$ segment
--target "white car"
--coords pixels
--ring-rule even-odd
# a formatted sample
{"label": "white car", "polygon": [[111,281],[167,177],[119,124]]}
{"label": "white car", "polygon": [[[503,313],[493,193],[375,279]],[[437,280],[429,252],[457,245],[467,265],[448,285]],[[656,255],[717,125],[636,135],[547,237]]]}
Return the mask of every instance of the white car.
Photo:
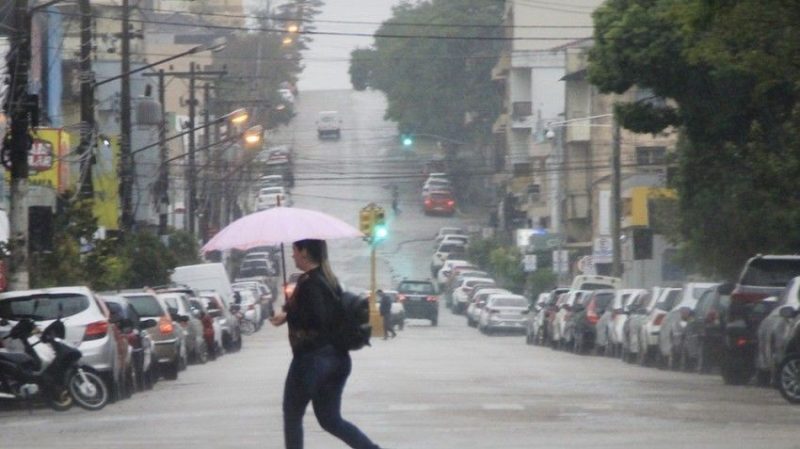
{"label": "white car", "polygon": [[571,290],[566,294],[567,296],[554,318],[552,341],[558,345],[563,345],[569,343],[569,342],[564,341],[566,322],[571,316],[575,304],[582,296],[591,294],[591,290]]}
{"label": "white car", "polygon": [[266,175],[259,178],[259,184],[261,188],[278,187],[284,187],[284,180],[282,175],[278,174],[271,175]]}
{"label": "white car", "polygon": [[468,248],[470,240],[469,236],[461,234],[449,234],[442,239],[440,243],[459,243]]}
{"label": "white car", "polygon": [[430,266],[432,275],[436,275],[449,257],[450,254],[456,252],[460,255],[466,254],[466,249],[463,244],[453,243],[442,243],[441,242],[432,256]]}
{"label": "white car", "polygon": [[624,341],[624,330],[625,324],[629,317],[630,311],[630,306],[639,296],[648,294],[647,289],[623,289],[618,290],[611,307],[612,316],[608,326],[608,337],[609,351],[610,355],[616,356],[621,354],[622,345]]}
{"label": "white car", "polygon": [[322,111],[318,113],[318,118],[316,123],[317,127],[318,137],[321,139],[330,135],[338,139],[341,137],[341,127],[342,121],[339,115],[338,111]]}
{"label": "white car", "polygon": [[640,328],[638,341],[639,345],[638,354],[640,364],[645,365],[649,364],[655,357],[658,353],[658,349],[659,337],[662,323],[667,314],[677,303],[681,296],[681,288],[663,288],[658,295],[657,300],[652,303],[644,323]]}
{"label": "white car", "polygon": [[464,235],[465,233],[463,229],[458,227],[443,227],[439,229],[439,230],[436,236],[435,235],[435,240],[436,244],[440,243],[443,238],[447,235],[452,234],[457,234]]}
{"label": "white car", "polygon": [[524,296],[511,294],[499,293],[501,294],[490,295],[487,299],[486,304],[482,309],[479,318],[478,325],[478,329],[482,332],[487,334],[497,330],[512,330],[518,332],[524,332],[525,328],[526,314],[528,310],[528,300]]}
{"label": "white car", "polygon": [[236,298],[234,302],[240,306],[245,318],[253,323],[258,330],[263,323],[262,312],[262,308],[259,300],[250,288],[242,288],[236,289],[234,286],[234,296],[238,295],[238,301]]}
{"label": "white car", "polygon": [[468,296],[476,286],[482,285],[485,286],[492,286],[496,285],[494,279],[486,277],[466,277],[459,287],[455,288],[452,293],[452,312],[456,314],[464,313],[468,305]]}
{"label": "white car", "polygon": [[271,207],[275,207],[279,205],[284,206],[290,206],[292,202],[288,199],[288,195],[283,187],[268,187],[260,189],[258,195],[256,203],[256,209],[263,210]]}
{"label": "white car", "polygon": [[469,304],[465,313],[467,320],[467,325],[470,327],[476,327],[479,320],[481,311],[485,305],[488,297],[494,294],[511,294],[511,292],[505,289],[499,288],[486,288],[477,293],[473,299]]}
{"label": "white car", "polygon": [[440,287],[444,286],[448,279],[453,268],[462,266],[467,267],[472,267],[477,268],[469,262],[465,260],[457,259],[447,259],[444,263],[438,272],[437,271],[436,280]]}

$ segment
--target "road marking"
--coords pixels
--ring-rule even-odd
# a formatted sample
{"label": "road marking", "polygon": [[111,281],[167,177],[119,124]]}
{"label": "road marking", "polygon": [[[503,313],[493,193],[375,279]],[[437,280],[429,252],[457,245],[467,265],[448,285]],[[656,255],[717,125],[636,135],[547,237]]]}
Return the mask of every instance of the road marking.
{"label": "road marking", "polygon": [[481,407],[483,410],[492,411],[520,411],[525,410],[524,405],[520,404],[506,403],[508,404],[482,404]]}

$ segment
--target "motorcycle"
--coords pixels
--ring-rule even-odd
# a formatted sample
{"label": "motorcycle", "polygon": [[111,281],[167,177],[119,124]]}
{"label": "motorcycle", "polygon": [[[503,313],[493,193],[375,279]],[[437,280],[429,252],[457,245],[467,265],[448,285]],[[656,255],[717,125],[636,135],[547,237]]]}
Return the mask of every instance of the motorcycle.
{"label": "motorcycle", "polygon": [[[15,339],[22,343],[25,352],[0,352],[0,398],[15,398],[27,400],[37,395],[43,398],[49,406],[58,411],[66,411],[75,403],[88,410],[100,410],[108,403],[109,393],[102,379],[92,368],[78,364],[82,354],[78,349],[63,341],[65,330],[63,322],[58,318],[39,333],[34,321],[28,318],[21,318],[2,340]],[[34,333],[38,334],[38,340],[34,337]],[[9,325],[7,321],[0,324]]]}

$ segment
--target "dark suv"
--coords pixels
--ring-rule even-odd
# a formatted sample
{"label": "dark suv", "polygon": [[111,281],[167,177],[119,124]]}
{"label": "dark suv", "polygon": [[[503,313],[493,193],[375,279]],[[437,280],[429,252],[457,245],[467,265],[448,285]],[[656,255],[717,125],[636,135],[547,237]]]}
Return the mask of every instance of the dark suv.
{"label": "dark suv", "polygon": [[438,322],[439,297],[434,285],[431,281],[423,280],[402,280],[397,287],[398,295],[398,300],[402,302],[405,310],[406,318],[429,319],[432,326],[437,326]]}
{"label": "dark suv", "polygon": [[[755,358],[757,346],[757,330],[760,323],[771,311],[775,304],[774,302],[763,302],[764,298],[779,295],[790,280],[800,274],[800,255],[759,255],[748,259],[737,282],[730,293],[730,302],[725,333],[725,350],[721,365],[721,374],[726,384],[746,384],[755,372]],[[728,292],[720,291],[721,295]]]}

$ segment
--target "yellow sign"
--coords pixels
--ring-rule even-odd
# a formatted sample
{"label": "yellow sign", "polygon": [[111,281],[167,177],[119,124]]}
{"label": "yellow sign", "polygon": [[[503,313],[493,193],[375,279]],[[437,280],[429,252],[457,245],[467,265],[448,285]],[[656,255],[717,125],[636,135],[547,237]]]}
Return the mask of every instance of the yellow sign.
{"label": "yellow sign", "polygon": [[34,130],[32,146],[28,156],[29,174],[29,184],[49,187],[61,193],[70,188],[70,171],[69,163],[65,160],[69,152],[70,146],[69,135],[61,128],[39,128]]}
{"label": "yellow sign", "polygon": [[119,140],[116,136],[108,140],[108,145],[103,141],[97,142],[96,157],[96,162],[93,166],[92,172],[94,193],[94,213],[98,220],[98,225],[104,227],[108,230],[119,230],[119,201],[118,191],[119,187],[118,166],[118,160],[120,148]]}

